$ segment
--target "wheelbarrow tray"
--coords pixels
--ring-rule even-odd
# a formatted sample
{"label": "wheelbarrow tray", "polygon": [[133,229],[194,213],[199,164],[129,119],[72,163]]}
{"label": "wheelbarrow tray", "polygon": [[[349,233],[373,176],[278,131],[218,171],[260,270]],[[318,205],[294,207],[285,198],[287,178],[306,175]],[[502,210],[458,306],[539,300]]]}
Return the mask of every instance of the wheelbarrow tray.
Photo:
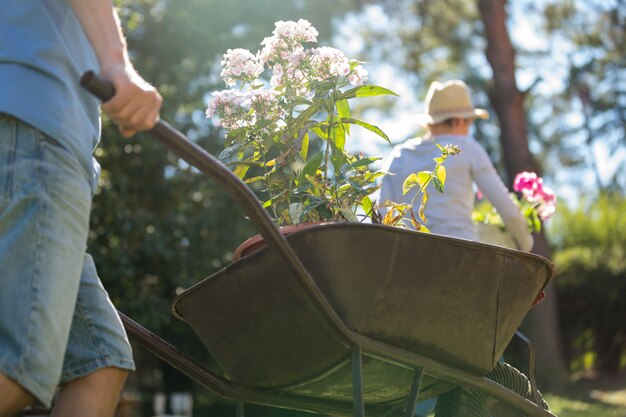
{"label": "wheelbarrow tray", "polygon": [[[311,227],[287,236],[287,240],[337,313],[350,329],[365,336],[483,376],[493,368],[537,296],[553,276],[553,265],[540,256],[460,239],[371,224],[335,223]],[[326,322],[315,313],[289,276],[290,272],[272,250],[264,248],[233,263],[178,295],[171,304],[175,315],[189,324],[223,369],[227,378],[240,385],[282,391],[312,397],[351,401],[350,350],[328,330]],[[409,369],[372,358],[365,358],[363,365],[364,399],[366,403],[394,402],[406,398],[414,373]],[[425,375],[420,399],[431,397],[449,389],[448,383]]]}

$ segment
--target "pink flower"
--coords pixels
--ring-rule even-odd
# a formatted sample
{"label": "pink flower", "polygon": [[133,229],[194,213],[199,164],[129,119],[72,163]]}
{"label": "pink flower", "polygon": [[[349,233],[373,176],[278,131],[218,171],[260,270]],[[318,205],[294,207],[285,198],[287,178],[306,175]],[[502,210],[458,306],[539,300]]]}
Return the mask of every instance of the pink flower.
{"label": "pink flower", "polygon": [[554,214],[556,210],[556,206],[557,198],[553,191],[548,187],[543,187],[541,195],[541,202],[537,208],[538,214],[541,220],[546,220],[550,218]]}
{"label": "pink flower", "polygon": [[533,190],[537,189],[541,181],[537,174],[533,172],[525,172],[518,173],[515,178],[513,187],[515,191],[525,193],[529,190]]}
{"label": "pink flower", "polygon": [[521,193],[524,206],[529,206],[533,208],[539,218],[543,221],[551,217],[555,212],[557,199],[555,193],[548,187],[544,186],[542,178],[537,176],[535,172],[520,172],[515,178],[513,186],[514,190]]}
{"label": "pink flower", "polygon": [[543,182],[542,178],[538,177],[536,173],[532,172],[520,172],[515,178],[513,187],[516,192],[521,192],[524,198],[531,202],[541,200],[542,196],[543,188]]}

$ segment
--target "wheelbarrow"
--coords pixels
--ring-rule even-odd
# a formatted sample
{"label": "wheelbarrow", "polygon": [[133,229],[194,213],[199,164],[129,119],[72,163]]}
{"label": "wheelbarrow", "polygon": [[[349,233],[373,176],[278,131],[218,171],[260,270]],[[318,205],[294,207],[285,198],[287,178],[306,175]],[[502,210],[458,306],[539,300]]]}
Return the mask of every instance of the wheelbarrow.
{"label": "wheelbarrow", "polygon": [[[249,403],[340,416],[412,416],[417,401],[438,396],[436,417],[508,416],[551,417],[534,381],[534,353],[531,342],[515,331],[554,275],[553,265],[541,256],[487,244],[373,224],[349,223],[322,224],[283,237],[253,192],[229,169],[166,122],[160,121],[149,133],[171,150],[227,190],[257,227],[267,246],[238,260],[179,294],[172,302],[172,314],[189,325],[222,368],[221,374],[187,357],[183,352],[120,312],[125,327],[133,340],[219,396],[238,402],[237,417],[244,417],[244,403]],[[498,360],[516,333],[525,343],[529,352],[528,376]],[[104,101],[115,95],[112,85],[91,72],[83,75],[80,84]]]}

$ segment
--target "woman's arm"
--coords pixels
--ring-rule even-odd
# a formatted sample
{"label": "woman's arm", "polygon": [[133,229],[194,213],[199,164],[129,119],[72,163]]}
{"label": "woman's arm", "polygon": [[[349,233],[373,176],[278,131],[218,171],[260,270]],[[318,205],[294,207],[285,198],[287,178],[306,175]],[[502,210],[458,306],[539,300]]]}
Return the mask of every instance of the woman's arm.
{"label": "woman's arm", "polygon": [[116,95],[110,100],[102,105],[102,109],[120,128],[121,133],[128,138],[138,131],[151,129],[158,120],[162,99],[157,90],[137,74],[129,59],[126,43],[121,27],[119,18],[111,0],[68,0],[68,3],[75,13],[96,53],[100,66],[100,75],[109,80],[115,85]]}
{"label": "woman's arm", "polygon": [[528,228],[526,220],[509,194],[509,191],[498,174],[485,151],[481,148],[478,156],[477,154],[476,167],[472,177],[480,190],[496,209],[500,215],[505,224],[507,229],[513,238],[517,245],[518,249],[525,251],[531,251],[534,241],[532,236]]}

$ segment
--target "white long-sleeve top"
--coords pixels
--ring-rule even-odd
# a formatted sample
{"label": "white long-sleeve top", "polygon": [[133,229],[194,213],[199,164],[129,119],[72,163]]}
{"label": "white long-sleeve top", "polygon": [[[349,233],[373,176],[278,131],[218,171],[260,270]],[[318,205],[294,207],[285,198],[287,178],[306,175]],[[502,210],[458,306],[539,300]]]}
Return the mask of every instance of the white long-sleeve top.
{"label": "white long-sleeve top", "polygon": [[[427,221],[426,225],[433,233],[479,241],[478,231],[471,218],[474,202],[474,182],[483,194],[493,205],[501,216],[508,230],[516,243],[518,250],[531,251],[533,244],[533,239],[528,229],[525,219],[509,194],[508,190],[497,173],[487,153],[473,137],[462,135],[439,135],[435,137],[416,138],[394,148],[383,164],[383,170],[396,175],[387,175],[383,178],[379,201],[390,200],[396,202],[410,203],[415,194],[414,189],[402,196],[402,184],[409,174],[424,171],[432,171],[435,165],[433,158],[440,157],[441,152],[434,142],[440,145],[456,145],[462,150],[459,155],[449,156],[444,163],[447,173],[443,194],[429,187],[429,197],[426,207],[425,214]],[[419,196],[415,204],[421,203]]]}

